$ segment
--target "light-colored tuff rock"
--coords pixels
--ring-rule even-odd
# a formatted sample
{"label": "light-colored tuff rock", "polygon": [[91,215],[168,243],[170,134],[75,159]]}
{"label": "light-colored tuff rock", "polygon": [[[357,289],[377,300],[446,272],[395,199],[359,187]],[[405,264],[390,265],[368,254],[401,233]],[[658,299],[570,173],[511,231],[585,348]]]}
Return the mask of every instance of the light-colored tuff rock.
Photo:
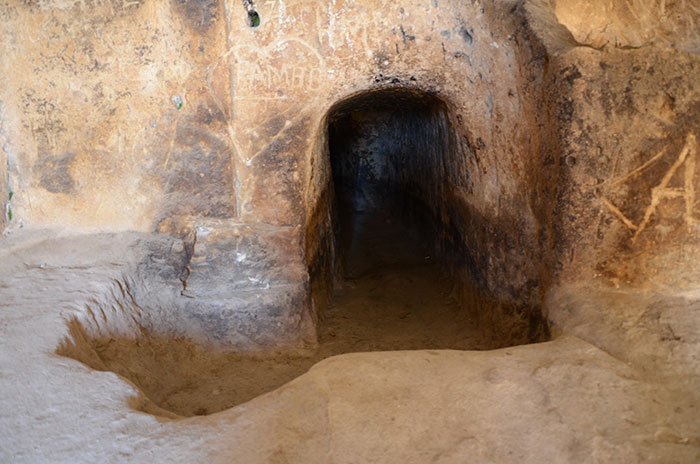
{"label": "light-colored tuff rock", "polygon": [[[27,1],[0,1],[0,308],[0,461],[7,462],[661,462],[700,461],[700,273],[699,147],[700,67],[697,1],[439,0],[249,0]],[[379,213],[386,225],[400,214],[423,225],[420,260],[441,262],[450,280],[443,298],[479,327],[482,351],[427,350],[346,354],[326,359],[280,389],[273,389],[307,369],[313,353],[326,353],[336,334],[323,325],[347,270],[347,211]],[[255,391],[269,392],[243,404],[208,398],[214,409],[189,405],[187,395],[223,395],[201,372],[223,370],[234,358],[251,373],[240,399]],[[267,369],[273,381],[261,388],[257,376]]]}

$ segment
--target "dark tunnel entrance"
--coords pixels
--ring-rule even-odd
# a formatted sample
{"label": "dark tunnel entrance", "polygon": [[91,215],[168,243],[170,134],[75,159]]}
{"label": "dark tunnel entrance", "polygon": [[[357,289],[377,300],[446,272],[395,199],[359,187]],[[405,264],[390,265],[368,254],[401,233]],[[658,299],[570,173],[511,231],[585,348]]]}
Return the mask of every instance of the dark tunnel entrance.
{"label": "dark tunnel entrance", "polygon": [[430,212],[427,206],[430,197],[440,193],[438,179],[446,146],[446,129],[445,113],[440,101],[427,95],[404,91],[384,91],[350,101],[346,108],[340,108],[328,126],[328,143],[339,225],[339,249],[345,277],[356,277],[371,269],[402,264],[406,265],[434,258]]}
{"label": "dark tunnel entrance", "polygon": [[[493,292],[493,288],[513,288],[520,284],[491,280],[484,268],[491,265],[491,253],[519,255],[516,238],[521,231],[514,223],[501,224],[475,210],[469,201],[478,201],[479,192],[473,192],[474,174],[468,164],[476,158],[474,144],[468,140],[447,103],[426,92],[403,88],[372,90],[349,97],[333,106],[327,114],[316,155],[318,184],[326,185],[307,229],[307,253],[320,346],[336,346],[330,350],[338,352],[409,349],[487,349],[545,340],[550,336],[534,295],[505,299]],[[509,265],[518,283],[536,264],[524,253]],[[498,274],[498,268],[491,267],[491,274]]]}
{"label": "dark tunnel entrance", "polygon": [[458,299],[450,257],[459,247],[459,237],[452,231],[445,199],[446,160],[460,149],[450,124],[448,109],[440,99],[423,92],[405,89],[388,89],[358,95],[341,102],[332,109],[327,118],[327,149],[334,196],[330,208],[333,212],[337,279],[328,308],[319,320],[319,340],[322,346],[335,345],[339,352],[408,349],[485,349],[492,346],[478,329],[473,312],[465,309]]}

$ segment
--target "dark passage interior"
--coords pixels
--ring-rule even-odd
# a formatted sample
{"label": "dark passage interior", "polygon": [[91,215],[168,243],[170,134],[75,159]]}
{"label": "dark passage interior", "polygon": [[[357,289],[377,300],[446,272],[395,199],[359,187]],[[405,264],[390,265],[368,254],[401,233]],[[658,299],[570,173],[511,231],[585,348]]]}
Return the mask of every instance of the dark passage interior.
{"label": "dark passage interior", "polygon": [[[328,126],[328,145],[339,224],[340,252],[346,277],[355,277],[370,268],[388,265],[387,259],[399,260],[408,258],[407,254],[421,254],[407,242],[420,242],[427,252],[434,240],[426,228],[430,218],[425,217],[427,197],[437,194],[434,171],[439,170],[445,145],[440,133],[442,123],[439,102],[427,96],[403,91],[384,91],[356,97],[341,105],[331,117]],[[379,247],[368,254],[367,241],[375,241],[384,238],[384,247]]]}
{"label": "dark passage interior", "polygon": [[479,349],[485,347],[471,316],[454,297],[454,285],[446,255],[450,245],[444,243],[443,224],[438,223],[442,205],[445,164],[453,140],[445,106],[441,101],[427,94],[406,90],[383,90],[353,97],[337,106],[328,118],[328,149],[335,193],[336,241],[341,275],[326,313],[318,325],[322,345],[344,345],[343,351],[395,350],[400,349]]}

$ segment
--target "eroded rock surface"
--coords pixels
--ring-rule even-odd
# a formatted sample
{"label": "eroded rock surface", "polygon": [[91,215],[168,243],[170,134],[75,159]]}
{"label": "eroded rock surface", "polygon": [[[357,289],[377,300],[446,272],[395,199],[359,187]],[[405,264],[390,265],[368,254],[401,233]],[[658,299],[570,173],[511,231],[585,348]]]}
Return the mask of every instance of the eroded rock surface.
{"label": "eroded rock surface", "polygon": [[[442,1],[244,1],[163,0],[92,2],[8,0],[0,5],[0,201],[4,234],[0,246],[0,402],[0,457],[5,461],[405,462],[691,462],[700,461],[699,378],[698,172],[700,91],[696,1]],[[500,334],[509,344],[548,340],[552,342],[481,352],[426,351],[345,355],[328,359],[286,386],[243,405],[206,417],[179,419],[160,408],[122,378],[55,356],[56,348],[83,336],[93,366],[105,365],[93,343],[119,335],[137,344],[142,331],[188,341],[193,351],[265,353],[313,348],[341,269],[343,235],[339,185],[345,169],[361,172],[359,160],[373,163],[370,175],[400,192],[398,203],[430,229],[430,254],[451,272],[453,298],[466,310],[473,295],[485,296],[477,315],[485,334]],[[147,309],[139,306],[144,296],[159,302]],[[366,206],[368,189],[353,192]]]}

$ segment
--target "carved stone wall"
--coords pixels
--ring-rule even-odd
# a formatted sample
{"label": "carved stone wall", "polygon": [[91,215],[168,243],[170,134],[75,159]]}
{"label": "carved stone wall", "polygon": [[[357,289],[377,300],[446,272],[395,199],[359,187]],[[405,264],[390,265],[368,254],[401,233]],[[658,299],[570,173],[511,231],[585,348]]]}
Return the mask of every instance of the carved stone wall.
{"label": "carved stone wall", "polygon": [[31,224],[56,224],[82,228],[152,230],[159,218],[173,213],[230,216],[234,213],[229,143],[226,133],[228,117],[228,80],[226,67],[209,73],[208,66],[220,55],[225,39],[225,21],[219,6],[213,2],[165,2],[91,1],[87,2],[5,2],[0,8],[2,19],[2,56],[5,84],[1,92],[7,144],[17,160],[10,173],[15,188],[16,216]]}
{"label": "carved stone wall", "polygon": [[[6,211],[0,225],[64,226],[81,229],[153,231],[183,238],[183,268],[172,274],[182,309],[207,342],[272,346],[275,332],[287,343],[314,339],[308,268],[332,268],[333,200],[327,145],[328,114],[363,91],[400,88],[432,95],[444,104],[459,156],[448,163],[442,193],[451,206],[440,213],[441,222],[457,224],[465,250],[465,286],[476,285],[527,323],[552,282],[603,277],[608,284],[646,281],[659,274],[670,286],[697,282],[694,272],[698,214],[696,206],[698,63],[691,30],[667,37],[663,24],[654,30],[664,41],[623,35],[623,25],[648,23],[621,13],[623,6],[597,12],[613,22],[607,31],[586,30],[574,14],[573,2],[404,0],[318,1],[109,0],[24,2],[8,0],[0,4],[0,60],[4,85],[0,89],[0,191]],[[279,277],[282,267],[292,273]]]}
{"label": "carved stone wall", "polygon": [[697,139],[699,129],[700,88],[692,79],[700,70],[700,60],[696,55],[678,53],[668,49],[616,50],[603,54],[587,48],[578,48],[559,58],[559,73],[551,76],[551,84],[560,89],[558,123],[562,145],[558,211],[559,263],[570,271],[564,275],[572,279],[584,268],[595,270],[588,278],[600,277],[615,285],[649,286],[659,288],[697,282],[696,262],[699,209],[696,197],[698,188]]}

